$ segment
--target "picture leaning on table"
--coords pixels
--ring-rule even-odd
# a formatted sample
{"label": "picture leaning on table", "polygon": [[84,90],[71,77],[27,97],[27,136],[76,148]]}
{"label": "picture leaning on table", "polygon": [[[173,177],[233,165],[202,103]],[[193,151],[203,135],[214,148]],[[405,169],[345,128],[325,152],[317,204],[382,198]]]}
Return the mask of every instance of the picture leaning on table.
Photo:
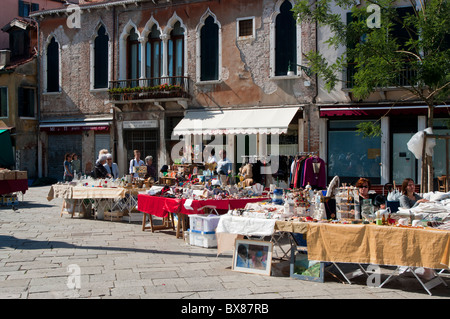
{"label": "picture leaning on table", "polygon": [[415,193],[415,183],[413,179],[411,178],[406,178],[402,183],[401,190],[401,194],[402,194],[399,200],[400,207],[407,209],[415,207],[421,203],[426,202],[428,202],[428,200],[421,197],[419,194]]}

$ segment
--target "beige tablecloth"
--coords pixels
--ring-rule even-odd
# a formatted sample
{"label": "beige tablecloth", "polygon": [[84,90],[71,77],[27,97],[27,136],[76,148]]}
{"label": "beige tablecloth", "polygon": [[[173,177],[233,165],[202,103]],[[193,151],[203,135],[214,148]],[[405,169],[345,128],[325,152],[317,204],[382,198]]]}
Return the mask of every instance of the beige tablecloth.
{"label": "beige tablecloth", "polygon": [[124,198],[126,194],[137,195],[139,191],[145,191],[145,189],[139,189],[133,188],[131,189],[118,187],[118,188],[89,187],[81,186],[74,186],[63,184],[55,184],[51,186],[51,187],[47,196],[47,200],[50,201],[55,198],[74,199],[105,199]]}
{"label": "beige tablecloth", "polygon": [[276,221],[275,226],[275,231],[280,231],[297,233],[306,234],[307,232],[307,225],[310,223],[304,222],[283,221]]}
{"label": "beige tablecloth", "polygon": [[350,225],[328,224],[308,223],[307,235],[308,259],[333,262],[360,263],[368,263],[386,265],[423,267],[439,269],[448,268],[450,264],[450,232],[439,230],[399,227],[368,225]]}
{"label": "beige tablecloth", "polygon": [[120,198],[124,198],[127,191],[127,189],[123,188],[109,188],[95,187],[91,187],[75,186],[72,191],[73,192],[72,199],[103,199]]}
{"label": "beige tablecloth", "polygon": [[64,184],[56,184],[52,185],[47,196],[47,200],[50,201],[54,199],[55,198],[60,198],[71,199],[72,197],[72,192],[73,186],[68,185]]}

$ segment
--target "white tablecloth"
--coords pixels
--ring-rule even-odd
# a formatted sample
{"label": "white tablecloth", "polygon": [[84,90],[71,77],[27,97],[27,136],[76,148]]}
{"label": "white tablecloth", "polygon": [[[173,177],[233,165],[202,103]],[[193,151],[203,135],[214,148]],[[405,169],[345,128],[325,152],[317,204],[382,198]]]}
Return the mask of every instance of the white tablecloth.
{"label": "white tablecloth", "polygon": [[274,233],[274,229],[276,221],[275,219],[249,218],[248,217],[234,216],[230,215],[222,215],[216,230],[216,233],[223,233],[236,234],[248,236],[270,236]]}

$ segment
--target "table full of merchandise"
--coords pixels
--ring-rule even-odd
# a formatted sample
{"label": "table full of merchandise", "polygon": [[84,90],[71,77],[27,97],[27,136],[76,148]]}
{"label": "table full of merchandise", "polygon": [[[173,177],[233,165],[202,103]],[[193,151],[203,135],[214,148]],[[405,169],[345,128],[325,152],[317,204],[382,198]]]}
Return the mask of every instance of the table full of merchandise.
{"label": "table full of merchandise", "polygon": [[[178,219],[176,232],[177,238],[181,237],[183,232],[187,230],[187,215],[204,214],[209,212],[213,212],[217,214],[221,212],[226,212],[233,209],[243,208],[249,203],[259,202],[268,200],[267,197],[234,198],[212,199],[192,199],[157,196],[146,194],[138,194],[138,210],[144,213],[142,228],[144,230],[149,229],[153,231],[163,229],[171,228],[175,230],[173,219],[175,213]],[[163,225],[154,225],[152,216],[161,217],[165,219]],[[146,217],[148,217],[150,222],[150,226],[147,226]]]}
{"label": "table full of merchandise", "polygon": [[129,221],[132,221],[132,213],[137,205],[137,193],[146,191],[146,189],[129,187],[108,187],[92,186],[72,185],[65,183],[61,184],[56,184],[52,185],[46,200],[50,201],[54,198],[62,198],[64,199],[61,211],[61,216],[66,211],[72,215],[76,212],[87,218],[92,209],[95,213],[94,217],[100,219],[106,219],[117,220],[117,218],[127,217]]}
{"label": "table full of merchandise", "polygon": [[[250,204],[243,210],[231,210],[221,217],[216,230],[218,253],[233,249],[234,238],[251,237],[263,238],[270,235],[272,242],[275,234],[286,232],[304,239],[303,244],[309,261],[318,261],[323,264],[334,264],[349,283],[350,281],[337,265],[343,263],[358,264],[362,270],[362,274],[369,275],[360,265],[373,265],[396,266],[396,272],[401,268],[413,269],[417,267],[424,267],[433,270],[435,277],[427,283],[423,283],[421,279],[415,275],[427,292],[431,294],[430,289],[440,284],[446,284],[437,271],[450,270],[450,231],[446,228],[404,225],[377,225],[373,223],[368,224],[299,218],[291,219],[282,218],[274,213],[274,209],[283,209],[281,205],[263,204]],[[295,240],[291,240],[290,261],[292,278],[295,264],[295,256],[300,244]],[[266,214],[270,209],[272,214]],[[390,277],[380,286],[384,285]]]}

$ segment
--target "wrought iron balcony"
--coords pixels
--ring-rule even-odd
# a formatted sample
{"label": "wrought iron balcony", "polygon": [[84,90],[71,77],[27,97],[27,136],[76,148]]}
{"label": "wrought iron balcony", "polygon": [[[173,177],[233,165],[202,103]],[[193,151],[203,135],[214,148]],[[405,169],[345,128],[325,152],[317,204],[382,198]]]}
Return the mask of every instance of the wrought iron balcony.
{"label": "wrought iron balcony", "polygon": [[[405,64],[401,72],[396,75],[392,82],[388,87],[410,86],[410,83],[416,79],[417,75],[416,71],[411,68]],[[354,76],[356,72],[356,63],[350,63],[345,70],[346,74],[346,85],[345,87],[349,89],[353,88],[355,84],[354,80]]]}
{"label": "wrought iron balcony", "polygon": [[176,77],[169,77],[147,78],[110,81],[109,96],[110,101],[117,104],[150,102],[155,101],[172,101],[185,100],[189,99],[189,78],[187,77],[178,76]]}

